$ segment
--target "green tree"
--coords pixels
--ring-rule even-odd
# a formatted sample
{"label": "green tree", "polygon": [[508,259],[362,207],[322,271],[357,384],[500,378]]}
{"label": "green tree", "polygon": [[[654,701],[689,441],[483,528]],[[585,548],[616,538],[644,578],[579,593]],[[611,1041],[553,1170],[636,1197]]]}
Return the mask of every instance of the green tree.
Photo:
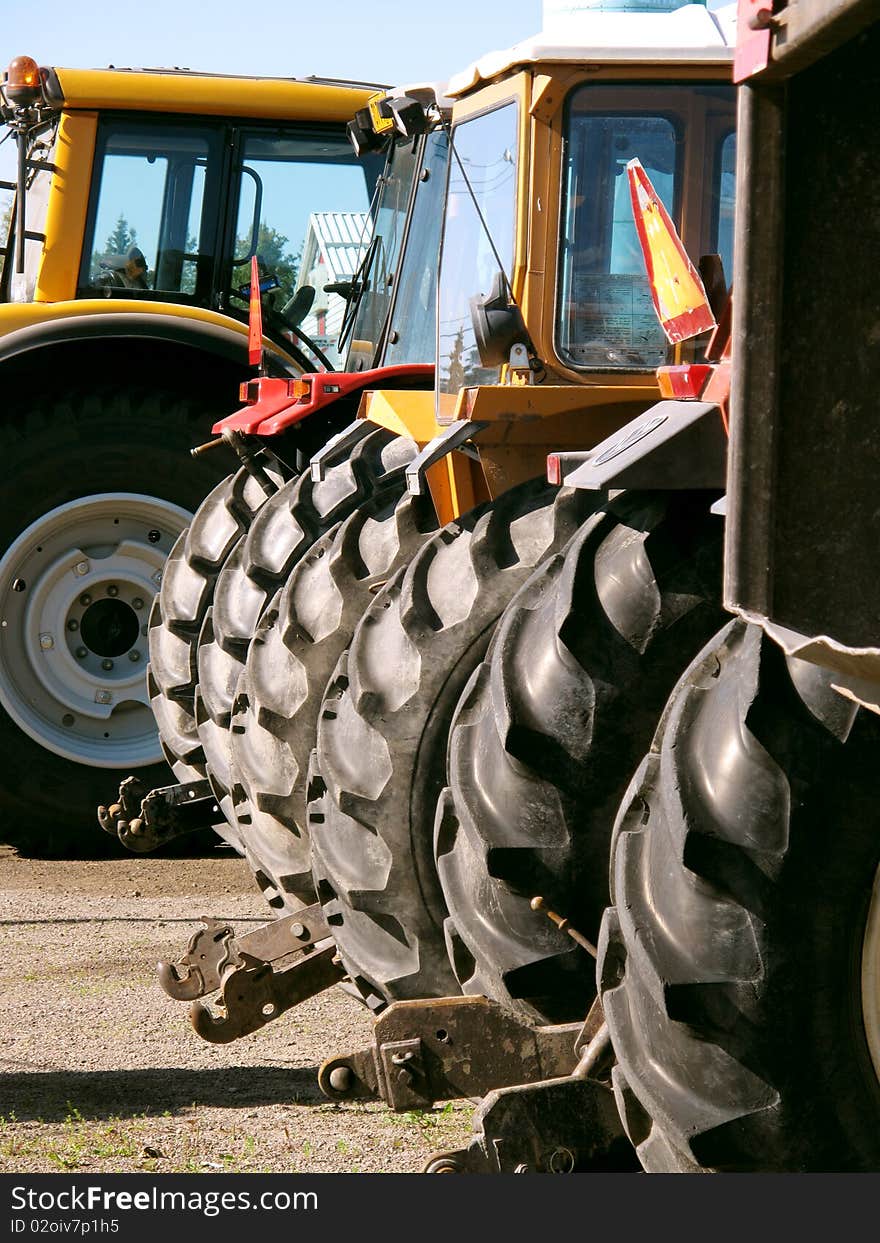
{"label": "green tree", "polygon": [[131,247],[137,244],[137,236],[136,229],[130,227],[126,218],[121,212],[113,230],[106,240],[102,249],[93,251],[91,258],[90,270],[94,279],[101,271],[100,264],[102,259],[107,255],[114,254],[126,254]]}
{"label": "green tree", "polygon": [[137,244],[137,234],[135,229],[129,226],[127,219],[120,212],[115,228],[105,241],[104,253],[125,255],[131,247]]}
{"label": "green tree", "polygon": [[[258,232],[257,252],[261,273],[274,276],[279,281],[279,286],[270,296],[271,304],[279,310],[291,298],[296,287],[302,247],[295,254],[289,253],[289,238],[261,220]],[[250,276],[249,268],[242,264],[236,271],[245,275],[235,280],[235,284],[248,284]],[[236,254],[246,254],[250,238],[238,238],[236,245]]]}

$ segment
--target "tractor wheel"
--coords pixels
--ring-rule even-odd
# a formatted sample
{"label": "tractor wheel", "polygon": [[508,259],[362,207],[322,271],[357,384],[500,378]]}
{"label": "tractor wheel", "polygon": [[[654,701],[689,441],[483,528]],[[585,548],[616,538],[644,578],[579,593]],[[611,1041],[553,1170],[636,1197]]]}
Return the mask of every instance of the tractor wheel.
{"label": "tractor wheel", "polygon": [[358,442],[348,456],[327,468],[324,480],[314,483],[309,470],[288,483],[263,505],[246,535],[242,536],[228,557],[216,583],[211,607],[207,610],[198,644],[198,685],[195,698],[196,721],[210,779],[227,821],[236,823],[231,800],[232,780],[229,735],[235,692],[249,648],[264,609],[314,542],[357,508],[368,497],[398,480],[402,483],[405,467],[417,451],[414,442],[377,427]]}
{"label": "tractor wheel", "polygon": [[5,459],[9,480],[0,511],[0,662],[0,747],[5,758],[0,790],[0,839],[35,853],[55,854],[72,849],[99,851],[111,843],[95,823],[95,806],[111,801],[121,779],[134,771],[149,785],[169,782],[147,690],[147,622],[168,553],[218,473],[208,462],[194,462],[187,451],[202,438],[212,410],[207,400],[129,387],[49,397],[5,422]]}
{"label": "tractor wheel", "polygon": [[326,684],[365,609],[386,580],[408,561],[438,525],[430,498],[400,495],[403,480],[366,501],[338,527],[316,542],[295,568],[289,580],[265,612],[249,650],[246,667],[236,691],[230,734],[235,813],[249,862],[270,905],[280,909],[314,901],[306,820],[306,777],[310,754],[315,745],[318,713]]}
{"label": "tractor wheel", "polygon": [[880,1163],[880,841],[874,825],[880,746],[880,720],[833,691],[833,674],[804,662],[789,659],[757,628],[736,620],[708,645],[681,679],[669,702],[652,748],[634,778],[617,820],[612,879],[614,902],[602,923],[599,966],[602,1000],[616,1055],[615,1089],[622,1118],[645,1169],[655,1171],[871,1171]]}
{"label": "tractor wheel", "polygon": [[371,1005],[460,991],[447,958],[443,935],[446,911],[434,866],[432,835],[437,799],[445,783],[446,740],[455,706],[468,677],[484,655],[494,627],[506,604],[538,564],[568,541],[596,503],[588,492],[552,489],[542,480],[532,480],[446,526],[428,541],[406,570],[399,571],[367,609],[329,684],[320,712],[316,763],[310,776],[309,823],[315,884],[347,969]]}
{"label": "tractor wheel", "polygon": [[725,619],[720,605],[722,524],[709,513],[710,494],[639,493],[619,497],[589,519],[564,551],[542,565],[507,607],[488,654],[459,703],[449,747],[449,783],[439,806],[435,839],[439,875],[449,912],[446,943],[463,992],[488,995],[541,1022],[571,1022],[586,1014],[596,989],[594,959],[529,903],[537,895],[595,944],[608,896],[608,852],[615,812],[632,774],[651,739],[659,714],[679,674]]}
{"label": "tractor wheel", "polygon": [[[205,759],[198,736],[194,713],[194,697],[197,678],[196,653],[199,633],[212,598],[216,578],[228,556],[269,495],[252,473],[243,467],[219,483],[201,503],[189,527],[179,536],[164,565],[161,587],[150,614],[148,681],[151,705],[158,726],[166,757],[185,780],[205,776]],[[277,488],[281,487],[290,473],[265,450],[261,463]]]}

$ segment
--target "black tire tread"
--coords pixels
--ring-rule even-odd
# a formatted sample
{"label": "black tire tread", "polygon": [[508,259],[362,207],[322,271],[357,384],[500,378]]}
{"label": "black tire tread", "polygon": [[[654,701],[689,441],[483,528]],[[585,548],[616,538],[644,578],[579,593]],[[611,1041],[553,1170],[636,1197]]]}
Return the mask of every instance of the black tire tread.
{"label": "black tire tread", "polygon": [[507,607],[486,657],[460,701],[449,745],[449,784],[439,811],[435,839],[438,869],[450,915],[445,933],[463,992],[488,995],[541,1022],[573,1021],[587,1012],[595,990],[593,959],[529,903],[537,894],[595,943],[608,897],[608,854],[615,811],[677,676],[724,620],[720,599],[722,524],[709,513],[710,494],[646,493],[619,497],[591,516],[565,550],[543,564]]}
{"label": "black tire tread", "polygon": [[828,672],[786,657],[759,629],[736,619],[700,653],[672,695],[652,746],[620,807],[613,861],[614,905],[604,917],[599,947],[600,990],[618,1062],[614,1074],[619,1110],[644,1167],[651,1171],[876,1169],[880,1154],[880,1094],[853,999],[860,992],[852,974],[880,849],[872,825],[876,804],[872,775],[880,757],[880,722],[833,692]]}
{"label": "black tire tread", "polygon": [[326,684],[361,615],[386,580],[405,564],[438,525],[430,498],[402,495],[403,479],[361,504],[345,521],[318,540],[304,556],[263,614],[236,690],[231,725],[233,802],[249,862],[269,903],[279,909],[314,900],[306,817],[306,779],[310,754],[315,745],[318,713]]}
{"label": "black tire tread", "polygon": [[317,753],[310,773],[309,827],[315,883],[345,964],[371,1004],[460,991],[446,954],[442,928],[446,913],[433,861],[432,832],[436,802],[445,781],[445,748],[453,710],[468,675],[481,659],[504,606],[538,563],[568,541],[596,502],[587,493],[552,489],[542,480],[531,480],[442,528],[388,584],[368,608],[327,687],[319,718]]}
{"label": "black tire tread", "polygon": [[[199,635],[218,576],[229,554],[267,499],[267,493],[252,473],[243,467],[221,480],[200,505],[189,527],[179,536],[164,565],[161,588],[154,601],[149,620],[150,661],[148,671],[151,704],[167,755],[201,776],[205,776],[205,759],[195,722],[194,699],[198,675],[196,653]],[[274,456],[263,450],[261,463],[276,486],[282,486],[289,473]]]}
{"label": "black tire tread", "polygon": [[316,540],[355,510],[364,500],[396,479],[402,480],[405,467],[417,451],[414,442],[377,427],[360,440],[348,455],[327,466],[324,479],[316,483],[308,470],[279,490],[260,511],[246,535],[240,537],[217,579],[211,608],[205,617],[198,643],[198,685],[195,697],[195,716],[209,774],[228,820],[235,821],[230,795],[233,784],[229,738],[235,693],[251,641],[266,606]]}

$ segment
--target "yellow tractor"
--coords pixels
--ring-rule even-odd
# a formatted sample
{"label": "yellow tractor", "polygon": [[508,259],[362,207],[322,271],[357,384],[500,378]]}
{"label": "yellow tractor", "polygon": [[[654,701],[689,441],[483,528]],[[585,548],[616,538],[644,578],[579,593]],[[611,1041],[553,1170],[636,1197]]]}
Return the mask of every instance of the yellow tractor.
{"label": "yellow tractor", "polygon": [[[344,125],[375,89],[325,79],[277,80],[163,70],[41,68],[28,56],[11,63],[2,88],[2,118],[17,147],[18,168],[0,283],[0,367],[6,403],[5,449],[8,477],[0,517],[0,737],[7,763],[0,787],[0,838],[48,850],[78,837],[105,781],[134,767],[154,786],[167,779],[146,690],[147,622],[166,554],[206,491],[223,472],[210,461],[191,462],[187,455],[247,375],[247,322],[251,259],[257,255],[264,308],[266,366],[270,375],[290,378],[336,365],[335,340],[346,299],[322,286],[353,272],[369,232],[368,211],[379,166],[375,159],[356,160]],[[290,454],[308,457],[337,426],[330,418],[299,427]]]}

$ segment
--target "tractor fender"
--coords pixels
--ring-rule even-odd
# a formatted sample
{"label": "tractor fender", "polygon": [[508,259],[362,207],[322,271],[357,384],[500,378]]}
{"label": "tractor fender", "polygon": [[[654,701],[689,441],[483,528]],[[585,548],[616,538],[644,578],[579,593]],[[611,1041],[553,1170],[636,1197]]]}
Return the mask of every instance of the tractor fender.
{"label": "tractor fender", "polygon": [[727,436],[721,407],[714,403],[689,400],[664,400],[656,404],[587,452],[551,454],[548,460],[548,477],[551,482],[589,490],[630,488],[672,490],[723,489],[726,480]]}
{"label": "tractor fender", "polygon": [[[129,342],[140,341],[192,349],[215,357],[240,368],[244,375],[248,370],[246,329],[219,322],[215,323],[174,314],[111,311],[107,313],[58,316],[22,327],[0,336],[0,366],[20,364],[30,366],[37,353],[63,346],[80,345],[84,342]],[[266,362],[271,374],[292,376],[299,375],[301,370],[291,358],[286,358],[279,349],[266,348]]]}

